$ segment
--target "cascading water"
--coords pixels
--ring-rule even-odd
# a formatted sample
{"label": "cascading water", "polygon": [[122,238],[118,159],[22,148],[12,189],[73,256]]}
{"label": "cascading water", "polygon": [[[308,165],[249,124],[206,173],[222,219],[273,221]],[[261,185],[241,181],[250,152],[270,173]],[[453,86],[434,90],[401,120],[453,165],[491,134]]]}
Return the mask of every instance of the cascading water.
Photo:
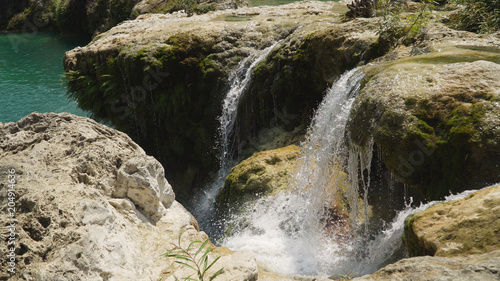
{"label": "cascading water", "polygon": [[192,211],[204,229],[215,227],[212,219],[215,197],[218,191],[223,187],[224,181],[234,163],[232,163],[232,158],[233,154],[231,137],[233,136],[233,129],[237,115],[238,102],[250,83],[253,70],[261,61],[265,59],[268,55],[281,41],[277,41],[269,47],[251,54],[239,63],[237,69],[233,72],[229,78],[231,84],[222,105],[222,112],[218,119],[219,120],[218,137],[219,154],[218,158],[219,162],[219,168],[216,178],[208,188],[203,190],[201,196],[196,197],[194,205],[196,209]]}
{"label": "cascading water", "polygon": [[[259,262],[268,266],[270,270],[283,274],[330,275],[333,268],[347,268],[349,264],[344,253],[353,252],[353,245],[345,240],[347,224],[334,222],[330,218],[336,206],[335,196],[339,188],[348,185],[348,179],[343,171],[347,166],[349,152],[345,144],[345,129],[351,107],[364,75],[358,68],[343,75],[332,87],[316,113],[309,131],[307,140],[302,149],[301,165],[294,177],[294,188],[275,196],[260,199],[250,204],[244,214],[233,215],[230,223],[236,229],[222,244],[232,249],[250,249],[258,254]],[[349,201],[358,202],[357,189],[347,189]],[[357,210],[353,209],[350,213],[357,214]],[[359,204],[350,204],[356,208]]]}
{"label": "cascading water", "polygon": [[[293,178],[293,185],[290,189],[271,196],[261,198],[246,205],[243,213],[233,214],[227,222],[231,230],[221,244],[233,250],[249,250],[256,253],[259,264],[269,271],[287,275],[313,275],[336,276],[348,274],[354,276],[371,273],[405,255],[401,239],[403,232],[405,218],[412,213],[423,210],[436,202],[432,202],[413,209],[411,203],[403,210],[397,212],[391,223],[386,224],[378,231],[368,230],[368,191],[373,148],[373,141],[369,141],[364,147],[353,145],[346,136],[346,127],[352,105],[361,85],[364,75],[360,69],[354,69],[342,75],[329,91],[316,113],[309,130],[307,140],[302,146],[302,155],[299,167]],[[342,200],[347,201],[348,213],[334,212],[342,208]],[[471,192],[466,192],[446,199],[455,200],[467,196]]]}
{"label": "cascading water", "polygon": [[[225,235],[220,244],[234,250],[249,250],[256,253],[259,264],[266,270],[285,275],[313,275],[336,276],[347,274],[353,276],[371,273],[405,255],[401,239],[403,233],[405,217],[413,213],[425,209],[436,202],[429,203],[413,209],[409,204],[404,210],[398,211],[392,222],[375,229],[369,228],[368,203],[368,191],[370,184],[370,174],[373,151],[373,140],[369,140],[363,147],[350,143],[346,129],[350,112],[355,98],[360,89],[365,74],[358,68],[343,74],[329,91],[318,109],[308,132],[307,140],[302,146],[302,154],[297,171],[293,176],[292,185],[288,190],[247,203],[240,212],[231,215],[225,222],[227,226]],[[447,199],[458,199],[467,196],[470,191]]]}

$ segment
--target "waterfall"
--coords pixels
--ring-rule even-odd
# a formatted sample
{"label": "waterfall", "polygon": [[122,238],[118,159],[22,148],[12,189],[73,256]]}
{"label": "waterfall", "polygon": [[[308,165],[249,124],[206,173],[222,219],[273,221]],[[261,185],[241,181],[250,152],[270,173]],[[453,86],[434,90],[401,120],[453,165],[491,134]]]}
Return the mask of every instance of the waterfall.
{"label": "waterfall", "polygon": [[199,194],[195,200],[193,213],[201,224],[203,229],[210,231],[210,228],[217,227],[212,220],[215,197],[219,190],[223,187],[224,181],[234,163],[232,158],[233,154],[232,148],[234,144],[232,142],[233,130],[237,115],[238,104],[240,99],[250,84],[253,71],[258,64],[266,58],[269,54],[282,40],[280,40],[265,49],[253,52],[247,57],[240,61],[235,71],[232,72],[229,78],[230,84],[230,88],[225,97],[222,104],[222,114],[218,117],[219,123],[219,127],[217,131],[217,141],[219,152],[218,156],[219,168],[215,179],[208,188],[203,189],[201,194]]}
{"label": "waterfall", "polygon": [[[358,276],[371,273],[388,264],[407,255],[401,240],[404,228],[404,220],[408,215],[427,208],[436,202],[411,208],[412,198],[403,210],[399,210],[389,223],[384,223],[370,227],[368,195],[373,148],[373,139],[369,139],[362,147],[351,143],[346,128],[353,103],[360,89],[364,74],[361,69],[357,68],[347,72],[338,79],[327,93],[324,100],[318,108],[309,128],[306,140],[302,145],[302,154],[289,189],[245,204],[242,212],[231,214],[230,218],[225,222],[228,226],[226,235],[222,240],[222,245],[234,250],[248,250],[256,253],[258,263],[265,270],[285,275]],[[467,192],[445,199],[454,200],[467,196],[471,192]]]}
{"label": "waterfall", "polygon": [[[224,240],[223,245],[235,250],[251,250],[257,253],[260,264],[268,266],[269,270],[283,274],[328,275],[340,273],[351,265],[347,253],[353,253],[355,246],[349,236],[346,224],[337,222],[331,219],[332,212],[338,207],[339,201],[335,199],[340,191],[344,192],[350,203],[351,218],[357,218],[358,209],[358,188],[348,183],[349,178],[345,173],[353,164],[349,165],[349,151],[345,143],[346,126],[352,104],[360,88],[364,73],[358,69],[354,69],[341,76],[330,89],[316,113],[309,130],[306,142],[302,146],[301,164],[294,177],[293,189],[270,197],[262,198],[248,205],[245,213],[234,215],[230,221],[234,230],[232,235]],[[365,165],[367,157],[351,157],[351,159],[365,159],[361,162]]]}

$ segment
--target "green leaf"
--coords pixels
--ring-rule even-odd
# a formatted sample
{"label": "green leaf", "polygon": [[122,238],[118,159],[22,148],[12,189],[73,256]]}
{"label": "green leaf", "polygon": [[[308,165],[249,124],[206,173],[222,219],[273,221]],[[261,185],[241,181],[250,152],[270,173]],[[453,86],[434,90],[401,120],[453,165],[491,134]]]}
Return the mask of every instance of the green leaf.
{"label": "green leaf", "polygon": [[194,256],[195,257],[202,251],[209,241],[209,239],[205,240],[198,250]]}
{"label": "green leaf", "polygon": [[192,241],[189,245],[186,251],[189,251],[191,247],[192,246],[196,244],[201,243],[201,241],[195,240],[197,241]]}
{"label": "green leaf", "polygon": [[210,277],[209,281],[212,281],[214,279],[223,272],[224,268],[222,268],[218,270],[215,274]]}
{"label": "green leaf", "polygon": [[209,249],[208,248],[204,254],[203,254],[199,260],[199,262],[204,260],[202,259],[209,258],[207,257],[209,253],[214,249],[210,248]]}
{"label": "green leaf", "polygon": [[207,270],[211,268],[220,258],[221,257],[217,257],[206,269]]}
{"label": "green leaf", "polygon": [[196,271],[197,271],[197,269],[190,265],[184,262],[179,261],[175,261],[176,263],[190,268]]}

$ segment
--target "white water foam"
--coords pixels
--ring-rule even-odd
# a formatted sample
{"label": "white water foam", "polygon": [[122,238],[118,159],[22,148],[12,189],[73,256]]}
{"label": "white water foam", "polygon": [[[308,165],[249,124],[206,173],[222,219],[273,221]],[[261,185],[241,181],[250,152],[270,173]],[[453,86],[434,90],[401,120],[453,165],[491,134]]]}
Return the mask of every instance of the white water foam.
{"label": "white water foam", "polygon": [[[374,232],[368,231],[368,227],[356,229],[358,221],[368,221],[367,200],[373,145],[371,140],[364,148],[349,144],[350,150],[345,142],[346,126],[351,107],[364,75],[358,68],[343,75],[332,87],[317,111],[302,149],[301,165],[294,177],[294,186],[290,190],[246,204],[244,212],[232,215],[228,222],[228,228],[232,231],[224,238],[222,245],[234,250],[250,250],[256,253],[258,262],[264,269],[284,275],[312,275],[337,276],[347,274],[355,276],[371,273],[396,259],[404,257],[404,249],[401,238],[404,230],[404,220],[409,215],[427,208],[437,202],[432,202],[416,208],[407,207],[397,213],[392,222],[383,226],[381,230]],[[347,196],[351,210],[350,215],[353,228],[351,235],[343,236],[331,231],[332,225],[328,225],[328,208],[334,205],[337,188],[348,185]],[[472,192],[466,192],[445,199],[454,200],[466,197]],[[348,177],[339,176],[338,170],[348,172]],[[359,204],[361,193],[364,206]],[[344,225],[333,225],[340,228]],[[331,175],[337,175],[333,180]]]}
{"label": "white water foam", "polygon": [[[301,165],[295,176],[294,188],[288,192],[283,192],[275,196],[260,199],[248,206],[245,213],[234,215],[230,223],[234,229],[232,234],[224,240],[223,245],[235,250],[252,250],[256,252],[261,265],[274,272],[287,275],[299,274],[306,275],[332,275],[332,269],[344,269],[350,266],[345,254],[353,252],[352,243],[339,242],[342,238],[335,234],[325,230],[329,208],[333,207],[336,190],[340,185],[345,185],[346,178],[341,176],[337,171],[346,169],[348,158],[348,151],[345,144],[345,130],[350,110],[364,75],[360,70],[354,69],[341,76],[333,86],[318,109],[309,131],[307,140],[302,149]],[[357,188],[351,196],[354,201],[358,201]],[[340,175],[332,181],[331,174]]]}

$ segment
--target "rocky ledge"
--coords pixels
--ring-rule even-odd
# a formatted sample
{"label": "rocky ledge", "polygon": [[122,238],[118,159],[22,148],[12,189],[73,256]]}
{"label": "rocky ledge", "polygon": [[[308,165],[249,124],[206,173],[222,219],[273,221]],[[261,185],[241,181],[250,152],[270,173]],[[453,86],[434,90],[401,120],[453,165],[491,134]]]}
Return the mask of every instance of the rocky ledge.
{"label": "rocky ledge", "polygon": [[376,62],[364,68],[367,75],[352,112],[349,130],[352,144],[364,147],[371,141],[385,168],[398,182],[410,186],[422,199],[440,199],[451,190],[458,191],[499,182],[498,106],[498,71],[500,38],[498,34],[477,34],[449,29],[440,21],[450,15],[450,11],[433,11],[427,28],[414,42],[383,46],[384,42],[379,36],[381,17],[341,22],[341,15],[347,10],[343,3],[307,1],[276,7],[258,7],[219,11],[189,17],[184,13],[142,15],[132,21],[127,21],[96,37],[89,45],[67,52],[64,62],[70,95],[85,109],[91,111],[95,117],[110,121],[118,129],[126,133],[167,168],[167,176],[180,201],[186,202],[195,188],[206,185],[217,166],[217,136],[222,101],[226,94],[240,62],[274,44],[274,48],[252,71],[247,90],[239,102],[237,119],[234,126],[234,159],[246,158],[259,149],[253,146],[268,129],[281,128],[290,140],[304,134],[313,112],[329,86],[345,71],[365,62]]}
{"label": "rocky ledge", "polygon": [[[3,262],[0,267],[0,280],[174,280],[173,275],[184,277],[192,273],[174,263],[173,259],[159,256],[174,246],[182,232],[181,245],[186,246],[194,240],[204,241],[209,238],[204,232],[200,232],[196,220],[176,200],[171,187],[164,177],[164,170],[158,161],[148,155],[126,135],[89,119],[68,114],[42,114],[34,113],[16,123],[0,124],[0,219],[2,223],[1,256],[15,255],[14,265]],[[224,268],[223,273],[215,280],[257,280],[258,268],[251,253],[233,253],[227,249],[217,248],[210,256],[210,260],[222,255],[213,270]],[[15,209],[10,209],[8,202],[15,202]],[[16,181],[12,184],[8,181],[14,176]],[[15,275],[8,271],[14,266]]]}
{"label": "rocky ledge", "polygon": [[500,280],[500,185],[495,185],[473,193],[463,199],[442,203],[438,203],[422,211],[408,217],[405,222],[405,229],[404,240],[410,255],[419,257],[407,258],[387,266],[372,274],[354,279],[370,281],[381,280],[479,280],[489,281]]}
{"label": "rocky ledge", "polygon": [[234,8],[245,5],[246,1],[236,0],[209,0],[193,1],[171,0],[123,0],[119,1],[107,0],[91,0],[87,1],[65,0],[28,0],[24,1],[0,1],[0,30],[30,32],[35,32],[41,29],[55,29],[65,32],[73,33],[94,34],[106,31],[124,20],[136,18],[139,14],[152,13],[167,13],[182,10],[191,13],[203,14],[209,11]]}

